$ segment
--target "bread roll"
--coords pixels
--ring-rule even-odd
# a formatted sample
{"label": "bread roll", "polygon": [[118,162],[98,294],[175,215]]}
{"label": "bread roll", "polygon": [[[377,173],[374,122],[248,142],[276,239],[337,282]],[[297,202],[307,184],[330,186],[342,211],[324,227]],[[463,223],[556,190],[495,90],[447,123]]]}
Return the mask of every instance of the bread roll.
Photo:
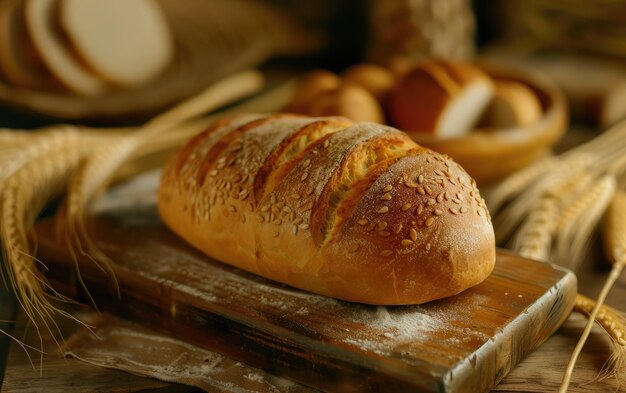
{"label": "bread roll", "polygon": [[418,146],[406,134],[389,127],[372,123],[355,123],[343,118],[314,118],[289,115],[245,115],[221,120],[194,138],[168,162],[164,170],[158,193],[158,209],[162,218],[171,229],[191,244],[213,258],[273,280],[316,293],[350,301],[383,305],[417,304],[456,294],[484,280],[491,273],[495,259],[494,233],[486,207],[473,181],[462,168],[448,157]]}
{"label": "bread roll", "polygon": [[441,138],[450,138],[459,137],[472,130],[483,113],[493,96],[493,83],[486,73],[474,66],[466,64],[427,61],[419,65],[403,77],[397,84],[390,94],[389,115],[394,126],[408,132],[421,132],[434,134]]}
{"label": "bread roll", "polygon": [[310,72],[300,79],[296,92],[292,101],[286,107],[284,111],[302,114],[307,114],[313,101],[321,94],[338,89],[342,82],[338,75],[326,70],[316,70]]}
{"label": "bread roll", "polygon": [[362,63],[350,67],[343,72],[341,76],[344,83],[355,84],[362,87],[375,97],[378,102],[382,105],[385,101],[388,94],[396,82],[394,74],[390,71],[380,66],[366,63]]}
{"label": "bread roll", "polygon": [[60,23],[69,41],[85,64],[95,73],[105,80],[117,86],[132,87],[143,84],[161,73],[173,59],[174,49],[173,42],[168,25],[156,1],[152,0],[62,0],[60,6]]}
{"label": "bread roll", "polygon": [[307,112],[308,115],[317,116],[343,116],[355,121],[367,121],[379,123],[384,123],[384,114],[381,105],[371,93],[363,87],[353,84],[343,84],[339,88],[319,94],[311,103]]}
{"label": "bread roll", "polygon": [[503,129],[528,125],[538,120],[541,116],[542,108],[539,100],[533,91],[522,83],[510,81],[499,81],[495,83],[495,94],[484,115],[481,124],[490,128]]}
{"label": "bread roll", "polygon": [[59,31],[55,17],[58,4],[56,0],[26,0],[25,18],[28,31],[36,49],[43,62],[55,78],[64,86],[76,93],[84,95],[98,95],[105,91],[106,87],[102,81],[92,74],[81,64],[77,60],[71,52]]}
{"label": "bread roll", "polygon": [[51,89],[58,87],[42,63],[34,48],[26,29],[24,17],[24,0],[6,0],[0,2],[0,68],[4,77],[15,86],[32,89]]}

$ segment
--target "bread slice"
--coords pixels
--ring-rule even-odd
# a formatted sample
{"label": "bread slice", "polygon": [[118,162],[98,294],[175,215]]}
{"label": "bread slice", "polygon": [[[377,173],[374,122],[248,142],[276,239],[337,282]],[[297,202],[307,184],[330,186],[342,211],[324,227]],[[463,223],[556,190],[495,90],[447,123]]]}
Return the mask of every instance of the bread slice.
{"label": "bread slice", "polygon": [[533,91],[522,83],[510,81],[499,81],[495,83],[495,95],[484,115],[481,124],[488,127],[501,129],[519,126],[525,126],[534,122],[540,118],[542,110],[539,100]]}
{"label": "bread slice", "polygon": [[123,87],[132,87],[141,85],[154,78],[164,70],[174,57],[174,45],[168,24],[157,3],[152,0],[62,0],[60,6],[60,24],[76,52],[92,71],[108,82]]}
{"label": "bread slice", "polygon": [[54,85],[54,81],[34,49],[26,28],[24,18],[24,0],[5,0],[0,3],[0,69],[7,81],[18,87],[33,89],[51,89]]}
{"label": "bread slice", "polygon": [[442,138],[450,138],[459,137],[472,130],[494,95],[493,83],[488,75],[475,66],[467,64],[427,61],[417,66],[400,80],[390,95],[389,112],[393,125],[405,131],[430,133]]}
{"label": "bread slice", "polygon": [[97,95],[105,91],[106,87],[104,83],[91,73],[75,59],[59,31],[55,17],[58,4],[57,0],[27,0],[25,6],[25,15],[26,25],[35,47],[43,62],[55,78],[63,85],[73,92],[84,95]]}

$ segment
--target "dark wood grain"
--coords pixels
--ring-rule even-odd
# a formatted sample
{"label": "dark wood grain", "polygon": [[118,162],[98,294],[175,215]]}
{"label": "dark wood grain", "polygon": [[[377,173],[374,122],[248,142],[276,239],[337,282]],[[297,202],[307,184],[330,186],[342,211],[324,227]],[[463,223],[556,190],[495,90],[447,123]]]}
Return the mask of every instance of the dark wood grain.
{"label": "dark wood grain", "polygon": [[[151,207],[119,210],[92,218],[91,225],[97,243],[115,262],[114,268],[121,294],[118,300],[112,281],[89,261],[81,261],[81,272],[94,299],[104,309],[230,356],[246,363],[318,388],[331,391],[354,391],[377,390],[485,391],[494,386],[510,369],[554,332],[567,316],[572,306],[576,287],[573,275],[548,265],[522,259],[506,252],[499,252],[495,272],[485,282],[457,296],[419,306],[395,307],[375,307],[337,301],[283,286],[216,262],[192,249],[163,226]],[[57,241],[51,222],[43,222],[38,227],[39,255],[49,263],[50,277],[62,291],[82,301],[86,299],[77,282],[67,250]]]}

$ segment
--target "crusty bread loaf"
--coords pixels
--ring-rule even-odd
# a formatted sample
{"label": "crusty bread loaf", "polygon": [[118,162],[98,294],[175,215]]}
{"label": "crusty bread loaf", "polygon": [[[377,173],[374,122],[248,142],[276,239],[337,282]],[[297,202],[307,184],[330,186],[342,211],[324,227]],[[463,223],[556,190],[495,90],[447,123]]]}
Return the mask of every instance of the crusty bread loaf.
{"label": "crusty bread loaf", "polygon": [[495,84],[495,95],[486,110],[480,123],[484,126],[499,129],[511,128],[521,126],[526,126],[538,120],[541,116],[542,109],[539,99],[532,89],[521,83],[513,81],[497,81]]}
{"label": "crusty bread loaf", "polygon": [[462,63],[452,63],[441,61],[426,61],[419,64],[400,79],[389,95],[389,116],[393,125],[407,132],[417,132],[433,134],[440,138],[451,138],[463,136],[473,129],[493,96],[493,82],[489,76],[479,68],[470,64]]}
{"label": "crusty bread loaf", "polygon": [[219,121],[193,139],[171,159],[164,170],[158,194],[158,209],[165,223],[188,242],[212,257],[240,268],[292,286],[344,300],[383,305],[416,304],[456,294],[484,280],[491,272],[495,259],[494,235],[488,212],[473,181],[462,168],[448,157],[418,146],[406,134],[389,127],[373,123],[355,123],[340,117],[316,118],[287,115],[241,115]]}

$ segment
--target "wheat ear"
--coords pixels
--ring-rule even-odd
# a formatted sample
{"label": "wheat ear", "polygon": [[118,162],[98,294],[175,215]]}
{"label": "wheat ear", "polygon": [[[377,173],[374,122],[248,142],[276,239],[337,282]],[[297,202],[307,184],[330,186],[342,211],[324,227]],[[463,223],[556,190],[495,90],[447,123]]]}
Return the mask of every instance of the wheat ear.
{"label": "wheat ear", "polygon": [[[589,320],[577,345],[571,357],[566,370],[561,387],[560,392],[566,392],[578,357],[589,335],[595,319],[605,320],[603,327],[610,334],[617,346],[617,350],[613,352],[609,365],[612,369],[606,375],[614,374],[619,375],[624,372],[623,368],[626,363],[626,338],[623,321],[614,314],[608,319],[609,309],[605,307],[603,315],[600,313],[603,304],[610,290],[621,274],[626,263],[626,192],[618,191],[615,195],[605,215],[605,220],[603,228],[603,234],[607,255],[613,266],[611,271],[592,310],[588,313]],[[590,302],[582,302],[581,309]]]}
{"label": "wheat ear", "polygon": [[551,197],[544,197],[531,212],[514,239],[513,248],[521,256],[541,261],[545,261],[550,259],[551,246],[556,226],[555,224],[559,213],[556,200]]}
{"label": "wheat ear", "polygon": [[560,264],[576,271],[586,255],[585,251],[590,247],[594,232],[612,200],[617,188],[615,176],[605,175],[593,183],[582,192],[576,193],[575,198],[569,198],[566,206],[561,207],[561,214],[557,222],[557,230],[559,234],[557,238],[555,261]]}
{"label": "wheat ear", "polygon": [[487,193],[486,200],[489,210],[492,215],[496,215],[504,204],[526,189],[529,184],[548,171],[553,168],[556,163],[555,157],[545,157],[545,158],[514,173],[498,184],[496,188]]}

